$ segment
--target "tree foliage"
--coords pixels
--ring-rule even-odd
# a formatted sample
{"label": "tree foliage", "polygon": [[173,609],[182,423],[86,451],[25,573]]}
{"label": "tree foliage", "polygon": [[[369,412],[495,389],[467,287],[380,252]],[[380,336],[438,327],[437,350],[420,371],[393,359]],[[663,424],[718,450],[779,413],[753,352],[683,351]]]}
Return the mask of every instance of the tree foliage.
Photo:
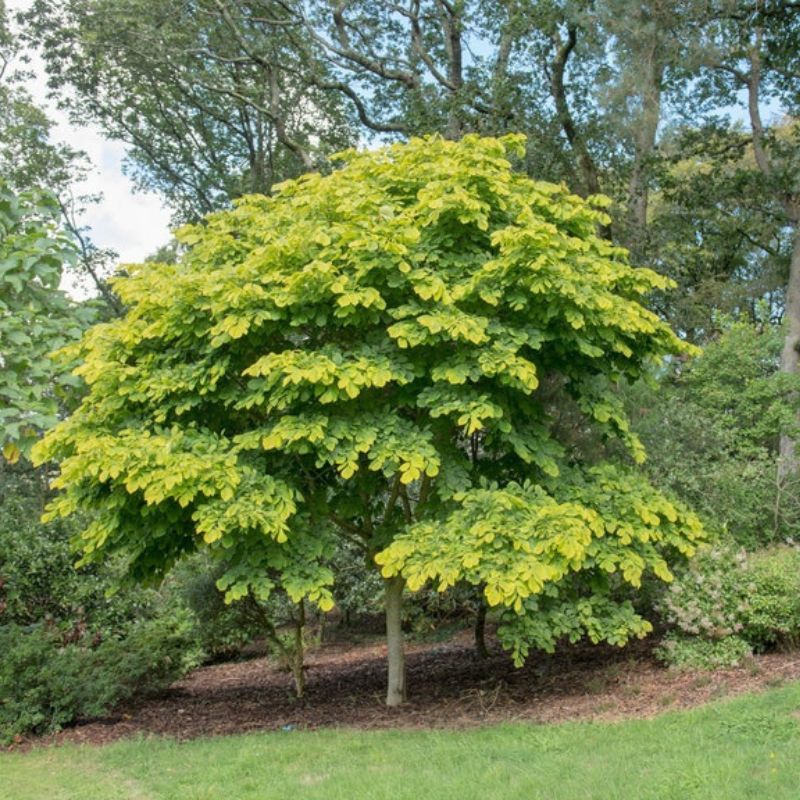
{"label": "tree foliage", "polygon": [[634,472],[603,466],[588,470],[557,436],[556,418],[565,401],[573,404],[582,424],[622,443],[637,462],[644,457],[615,388],[667,355],[690,350],[640,300],[668,282],[649,270],[631,268],[624,252],[595,235],[606,219],[599,196],[587,202],[554,184],[533,181],[510,168],[524,143],[518,135],[496,139],[467,136],[459,144],[431,137],[373,152],[342,154],[344,167],[326,178],[314,173],[281,185],[272,197],[252,196],[178,234],[187,251],[177,264],[143,264],[113,284],[129,310],[124,318],[93,327],[65,356],[82,362],[77,372],[89,385],[85,402],[38,445],[35,457],[59,461],[61,494],[50,507],[52,517],[91,508],[94,519],[79,540],[87,562],[122,551],[134,576],[160,575],[182,554],[204,545],[230,565],[219,581],[231,600],[251,592],[264,598],[278,579],[291,597],[329,608],[331,574],[324,562],[334,536],[350,537],[382,564],[385,577],[401,573],[415,589],[428,577],[481,584],[487,600],[523,618],[531,609],[538,623],[509,626],[509,643],[522,658],[527,642],[543,645],[542,623],[551,631],[549,642],[572,630],[557,613],[540,615],[537,603],[585,601],[575,628],[617,643],[646,630],[645,623],[613,599],[614,575],[636,585],[645,570],[669,581],[668,558],[691,553],[703,532],[695,516],[658,495]]}
{"label": "tree foliage", "polygon": [[676,494],[700,515],[708,529],[751,549],[797,536],[800,511],[797,480],[787,483],[776,480],[780,430],[796,431],[800,377],[779,372],[779,359],[783,335],[780,326],[718,321],[723,331],[691,364],[673,364],[652,385],[641,383],[627,391],[627,404],[631,411],[633,429],[643,438],[649,457],[644,469],[657,487]]}
{"label": "tree foliage", "polygon": [[54,197],[45,193],[33,192],[16,193],[0,181],[0,366],[0,440],[7,458],[15,461],[21,451],[27,451],[40,432],[56,423],[60,399],[79,383],[66,366],[58,366],[48,357],[51,351],[77,338],[95,316],[90,306],[82,306],[70,300],[58,287],[64,266],[77,260],[78,254],[73,240],[58,227],[60,209]]}

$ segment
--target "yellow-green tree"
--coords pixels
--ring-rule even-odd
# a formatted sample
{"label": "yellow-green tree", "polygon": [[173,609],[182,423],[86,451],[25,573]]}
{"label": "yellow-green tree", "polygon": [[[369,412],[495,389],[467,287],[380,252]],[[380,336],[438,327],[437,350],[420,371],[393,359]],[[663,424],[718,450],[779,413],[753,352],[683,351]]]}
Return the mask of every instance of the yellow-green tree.
{"label": "yellow-green tree", "polygon": [[703,533],[695,516],[655,492],[636,472],[607,464],[583,465],[556,420],[567,404],[580,427],[622,442],[635,462],[644,458],[614,388],[668,355],[687,351],[671,330],[640,303],[645,293],[668,282],[651,271],[630,267],[625,252],[597,237],[596,227],[607,222],[603,198],[580,199],[561,187],[516,175],[508,159],[522,152],[522,137],[468,138],[455,142],[430,137],[365,153],[345,152],[342,168],[326,178],[313,173],[279,186],[272,197],[253,196],[178,233],[186,251],[177,264],[141,264],[113,284],[128,309],[125,317],[93,328],[67,356],[80,358],[88,392],[81,407],[47,436],[35,454],[61,463],[52,515],[92,508],[94,520],[79,541],[88,561],[122,551],[135,578],[162,574],[183,553],[205,546],[229,564],[220,584],[232,600],[251,592],[262,598],[279,582],[291,597],[329,608],[332,575],[325,562],[335,536],[351,539],[383,570],[389,647],[388,704],[401,703],[406,693],[399,606],[406,581],[412,590],[433,578],[443,589],[461,580],[481,587],[489,604],[502,610],[501,640],[521,660],[530,646],[551,647],[561,635],[622,643],[650,628],[614,591],[619,581],[637,585],[645,571],[668,581],[670,559],[690,554]]}

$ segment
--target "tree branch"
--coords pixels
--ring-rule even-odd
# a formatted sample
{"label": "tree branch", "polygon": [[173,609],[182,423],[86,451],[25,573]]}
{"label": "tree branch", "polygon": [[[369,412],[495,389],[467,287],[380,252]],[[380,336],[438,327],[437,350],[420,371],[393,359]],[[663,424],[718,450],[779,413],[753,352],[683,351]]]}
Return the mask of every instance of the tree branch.
{"label": "tree branch", "polygon": [[772,171],[770,161],[763,145],[764,132],[759,107],[759,97],[761,77],[761,64],[760,49],[762,38],[762,28],[757,28],[755,34],[755,41],[749,52],[750,74],[747,79],[748,99],[748,109],[751,126],[753,147],[756,162],[763,175],[769,177]]}
{"label": "tree branch", "polygon": [[[596,167],[583,139],[578,132],[571,114],[568,104],[564,80],[567,63],[577,43],[577,26],[571,23],[567,28],[567,39],[558,48],[551,65],[550,86],[558,117],[565,135],[571,147],[578,157],[585,184],[585,192],[589,195],[599,193],[599,181]],[[554,41],[559,41],[554,36]]]}

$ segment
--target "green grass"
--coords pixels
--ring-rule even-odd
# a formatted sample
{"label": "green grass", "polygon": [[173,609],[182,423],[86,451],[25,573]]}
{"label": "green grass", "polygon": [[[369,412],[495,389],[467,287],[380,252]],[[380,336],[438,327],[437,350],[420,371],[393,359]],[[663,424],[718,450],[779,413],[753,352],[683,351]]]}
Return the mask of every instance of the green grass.
{"label": "green grass", "polygon": [[688,800],[692,799],[723,800],[797,800],[800,796],[800,682],[760,695],[748,696],[686,712],[671,713],[651,721],[633,721],[615,724],[507,725],[464,731],[405,731],[355,732],[343,730],[256,734],[182,743],[156,739],[131,740],[104,747],[63,747],[0,755],[0,799],[7,800],[298,800],[321,798],[328,800],[444,800],[517,800]]}

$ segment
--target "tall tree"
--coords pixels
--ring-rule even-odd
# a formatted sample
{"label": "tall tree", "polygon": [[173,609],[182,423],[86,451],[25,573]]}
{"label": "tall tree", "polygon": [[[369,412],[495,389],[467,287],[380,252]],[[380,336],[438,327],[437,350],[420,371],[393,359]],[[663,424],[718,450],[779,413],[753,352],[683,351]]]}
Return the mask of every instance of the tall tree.
{"label": "tall tree", "polygon": [[[145,264],[114,284],[129,310],[125,318],[93,328],[71,352],[90,389],[81,407],[47,436],[35,455],[61,462],[57,485],[67,490],[50,508],[55,516],[93,508],[93,522],[80,539],[87,561],[122,552],[135,576],[159,575],[185,552],[207,545],[229,565],[219,584],[232,597],[269,595],[276,570],[292,598],[329,606],[331,574],[325,564],[333,537],[348,539],[383,570],[389,651],[387,703],[402,703],[406,690],[400,615],[403,590],[434,580],[441,590],[461,581],[481,588],[487,603],[503,612],[502,641],[520,663],[532,647],[551,649],[562,636],[620,644],[651,629],[617,589],[639,584],[644,572],[669,581],[671,562],[691,553],[704,534],[696,517],[653,490],[635,471],[604,461],[589,464],[574,444],[576,431],[623,443],[635,461],[644,456],[631,432],[615,384],[639,376],[653,361],[692,350],[639,301],[667,281],[649,270],[631,268],[624,252],[595,235],[604,211],[554,184],[533,181],[511,169],[524,146],[520,136],[497,139],[468,136],[457,142],[428,137],[377,151],[344,155],[345,167],[324,178],[316,173],[285,183],[269,198],[252,196],[179,234],[188,249],[177,264]],[[576,430],[564,430],[563,410],[571,408]]]}
{"label": "tall tree", "polygon": [[87,280],[105,302],[111,314],[121,311],[118,300],[109,289],[105,279],[110,263],[117,254],[95,245],[81,220],[86,208],[100,200],[99,196],[80,191],[79,187],[92,167],[85,153],[53,139],[53,122],[25,89],[25,82],[33,76],[26,64],[20,38],[9,26],[4,3],[0,3],[0,177],[6,188],[18,192],[45,190],[56,200],[60,213],[62,226],[69,231],[78,247],[78,259],[67,265],[72,272]]}
{"label": "tall tree", "polygon": [[74,114],[98,119],[110,135],[132,144],[131,160],[139,180],[162,191],[186,218],[203,213],[244,191],[264,191],[276,179],[322,164],[319,158],[353,134],[346,121],[352,116],[367,138],[402,137],[437,132],[454,139],[470,131],[493,135],[518,130],[529,136],[529,171],[541,178],[564,179],[584,195],[622,187],[609,172],[627,159],[628,186],[617,193],[635,225],[622,225],[623,233],[641,227],[646,216],[647,160],[654,146],[664,103],[680,98],[682,41],[691,29],[689,0],[674,14],[674,5],[652,0],[643,5],[626,0],[486,3],[475,0],[404,0],[394,3],[275,0],[210,0],[184,5],[155,0],[69,0],[37,0],[28,20],[45,53],[53,87],[75,91]]}
{"label": "tall tree", "polygon": [[54,363],[48,353],[79,337],[88,324],[97,318],[97,309],[90,304],[75,303],[59,287],[65,269],[84,272],[114,301],[98,270],[104,255],[83,235],[78,218],[82,204],[91,199],[74,195],[74,185],[83,178],[87,165],[84,155],[71,147],[51,141],[52,122],[23,88],[28,75],[18,39],[8,22],[5,3],[0,0],[0,406],[0,445],[7,460],[14,461],[27,452],[41,432],[55,423],[60,409],[74,398],[77,380],[69,374],[69,367]]}
{"label": "tall tree", "polygon": [[77,261],[79,256],[74,239],[59,227],[60,208],[53,195],[36,192],[16,193],[0,180],[0,368],[0,444],[7,459],[15,462],[22,453],[27,453],[39,434],[57,421],[59,406],[79,381],[65,367],[55,364],[49,356],[50,351],[78,338],[95,315],[91,307],[73,302],[58,288],[64,266]]}
{"label": "tall tree", "polygon": [[[729,100],[741,92],[745,96],[753,156],[764,186],[769,190],[776,201],[791,245],[791,254],[786,282],[785,313],[786,336],[781,356],[781,370],[788,373],[796,373],[800,368],[800,192],[798,181],[800,174],[800,125],[795,121],[800,108],[800,95],[797,88],[800,83],[800,6],[785,0],[767,2],[741,3],[719,2],[716,23],[708,31],[705,63],[711,75],[711,89]],[[784,480],[798,471],[795,437],[786,433],[781,438],[781,462],[779,479]],[[770,125],[764,121],[763,106],[766,99],[777,100],[782,108],[794,116],[791,120]]]}
{"label": "tall tree", "polygon": [[231,198],[252,192],[267,192],[273,183],[324,164],[325,155],[353,141],[348,119],[334,96],[306,79],[307,61],[294,47],[281,2],[264,4],[258,13],[224,0],[178,3],[162,0],[36,0],[26,18],[31,42],[42,47],[51,83],[75,121],[95,119],[109,137],[128,143],[131,173],[141,186],[161,192],[180,220],[193,220],[228,203]]}

